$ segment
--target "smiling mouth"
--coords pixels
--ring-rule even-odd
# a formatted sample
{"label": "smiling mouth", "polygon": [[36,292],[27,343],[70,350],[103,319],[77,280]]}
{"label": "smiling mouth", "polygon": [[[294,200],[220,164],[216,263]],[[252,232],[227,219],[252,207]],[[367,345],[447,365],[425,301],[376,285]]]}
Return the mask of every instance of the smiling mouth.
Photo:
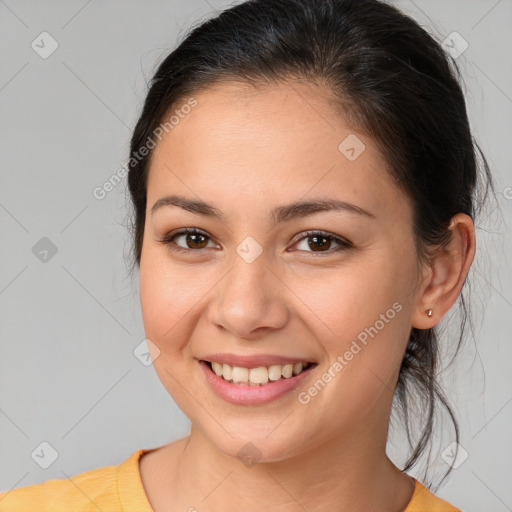
{"label": "smiling mouth", "polygon": [[304,362],[292,363],[281,365],[262,366],[254,368],[249,368],[236,366],[203,360],[204,364],[205,363],[215,375],[225,381],[234,384],[256,386],[263,386],[273,382],[292,378],[317,365],[316,363]]}

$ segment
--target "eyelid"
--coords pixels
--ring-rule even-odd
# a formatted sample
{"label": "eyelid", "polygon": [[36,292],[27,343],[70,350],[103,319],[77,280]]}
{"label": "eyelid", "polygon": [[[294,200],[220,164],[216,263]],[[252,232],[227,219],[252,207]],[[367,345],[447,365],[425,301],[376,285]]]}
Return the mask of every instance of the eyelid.
{"label": "eyelid", "polygon": [[[293,246],[306,239],[316,236],[322,236],[332,240],[339,244],[339,247],[325,251],[298,251],[308,253],[314,256],[330,255],[339,251],[353,248],[353,244],[345,238],[323,230],[310,230],[300,232],[293,238],[291,242]],[[213,238],[208,233],[198,228],[192,227],[190,228],[180,228],[170,232],[156,241],[164,244],[172,251],[189,253],[196,253],[200,254],[211,248],[194,249],[181,247],[173,242],[175,238],[189,234],[196,234],[204,236],[213,242]]]}
{"label": "eyelid", "polygon": [[161,238],[157,239],[157,242],[162,243],[167,246],[170,250],[178,252],[197,253],[201,253],[205,250],[208,248],[197,249],[193,249],[185,248],[181,247],[174,243],[175,238],[189,234],[194,234],[201,235],[207,238],[211,241],[213,241],[212,237],[206,232],[200,229],[201,228],[192,227],[190,228],[180,228],[172,231],[167,234]]}
{"label": "eyelid", "polygon": [[[303,241],[313,237],[323,237],[331,240],[338,244],[338,246],[325,251],[309,251],[299,250],[298,252],[306,258],[326,258],[354,248],[354,246],[350,241],[345,238],[323,230],[310,230],[299,233],[296,238],[295,236],[292,246],[294,246]],[[288,249],[285,252],[295,252]]]}
{"label": "eyelid", "polygon": [[[324,236],[325,238],[329,238],[338,242],[343,245],[349,246],[353,246],[353,244],[345,238],[330,232],[317,229],[309,230],[301,232],[292,239],[292,242],[295,246],[295,243],[304,240],[302,239],[310,238],[316,236]],[[324,251],[327,252],[333,252],[331,251]]]}

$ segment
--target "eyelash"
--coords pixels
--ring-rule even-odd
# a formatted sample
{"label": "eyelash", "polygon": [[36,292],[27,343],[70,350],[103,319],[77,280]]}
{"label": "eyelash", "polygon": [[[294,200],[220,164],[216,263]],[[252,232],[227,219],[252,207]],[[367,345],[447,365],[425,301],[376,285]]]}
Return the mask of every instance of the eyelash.
{"label": "eyelash", "polygon": [[[301,237],[294,241],[294,245],[303,240],[317,236],[326,238],[339,244],[339,247],[332,250],[322,251],[300,251],[303,252],[309,252],[315,256],[313,257],[327,255],[352,248],[353,244],[346,240],[342,239],[327,232],[318,230],[301,233]],[[193,252],[200,253],[208,249],[206,248],[198,249],[184,248],[177,245],[172,241],[179,236],[190,234],[193,235],[200,235],[205,237],[211,239],[206,233],[196,228],[188,228],[177,231],[171,232],[161,239],[157,241],[167,246],[169,250],[182,253],[189,253]]]}

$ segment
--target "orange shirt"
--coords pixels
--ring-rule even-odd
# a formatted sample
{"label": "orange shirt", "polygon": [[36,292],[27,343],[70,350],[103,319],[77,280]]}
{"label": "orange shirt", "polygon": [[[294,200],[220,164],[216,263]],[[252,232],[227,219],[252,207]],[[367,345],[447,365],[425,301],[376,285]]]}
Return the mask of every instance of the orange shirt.
{"label": "orange shirt", "polygon": [[[121,464],[107,466],[84,472],[67,479],[56,479],[0,493],[0,512],[99,512],[154,512],[149,502],[142,484],[138,461],[143,454],[155,449],[139,449]],[[412,499],[404,512],[462,512],[434,495],[416,479]]]}

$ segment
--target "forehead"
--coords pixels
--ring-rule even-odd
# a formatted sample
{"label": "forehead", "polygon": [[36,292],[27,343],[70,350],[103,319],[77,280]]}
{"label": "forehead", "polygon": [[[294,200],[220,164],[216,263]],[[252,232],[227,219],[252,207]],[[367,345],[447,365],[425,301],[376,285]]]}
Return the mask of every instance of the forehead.
{"label": "forehead", "polygon": [[[205,199],[214,197],[219,207],[228,209],[229,198],[235,196],[249,206],[259,196],[259,202],[271,201],[279,204],[286,200],[295,200],[306,195],[333,196],[359,203],[361,207],[374,210],[399,207],[397,198],[403,203],[403,198],[386,170],[387,163],[371,139],[359,133],[347,124],[334,98],[325,89],[313,84],[297,82],[258,86],[235,82],[219,83],[192,96],[198,104],[182,115],[174,128],[164,135],[153,151],[148,182],[148,208],[164,193],[191,193]],[[172,107],[174,112],[190,98],[186,98]],[[347,153],[353,146],[356,153]]]}

